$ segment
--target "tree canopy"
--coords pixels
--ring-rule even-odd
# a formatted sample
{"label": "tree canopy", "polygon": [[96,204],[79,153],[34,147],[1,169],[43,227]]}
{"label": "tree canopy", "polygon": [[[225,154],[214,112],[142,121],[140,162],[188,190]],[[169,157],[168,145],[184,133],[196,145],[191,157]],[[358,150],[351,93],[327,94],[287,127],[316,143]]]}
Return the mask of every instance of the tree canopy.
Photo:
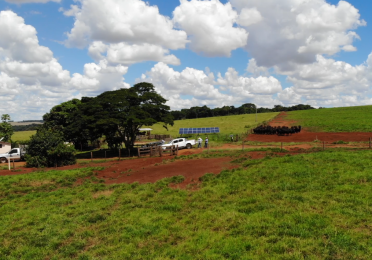
{"label": "tree canopy", "polygon": [[31,136],[31,138],[27,150],[27,154],[25,155],[26,163],[26,167],[48,167],[72,165],[76,163],[75,153],[76,153],[75,149],[71,146],[64,144],[63,137],[60,132],[55,132],[51,130],[44,128],[40,128],[35,135]]}
{"label": "tree canopy", "polygon": [[161,95],[156,92],[154,86],[150,83],[139,83],[130,88],[104,92],[96,97],[84,97],[80,100],[72,100],[61,104],[52,108],[50,112],[44,115],[45,127],[62,133],[66,141],[74,142],[76,144],[89,140],[93,141],[105,135],[106,140],[110,147],[120,147],[123,142],[126,148],[131,149],[133,148],[135,140],[140,128],[145,125],[150,126],[161,121],[166,129],[168,125],[173,125],[173,117],[169,111],[170,107],[165,105],[166,101]]}
{"label": "tree canopy", "polygon": [[12,120],[8,114],[3,114],[1,117],[0,130],[0,139],[5,142],[11,141],[11,136],[13,135],[14,131],[11,124],[8,121]]}

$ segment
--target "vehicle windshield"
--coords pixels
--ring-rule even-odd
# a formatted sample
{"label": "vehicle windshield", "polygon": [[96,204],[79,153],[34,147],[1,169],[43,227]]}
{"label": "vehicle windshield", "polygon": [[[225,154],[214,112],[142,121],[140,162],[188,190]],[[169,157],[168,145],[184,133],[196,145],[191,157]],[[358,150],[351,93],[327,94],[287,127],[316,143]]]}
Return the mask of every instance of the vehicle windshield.
{"label": "vehicle windshield", "polygon": [[168,145],[169,144],[172,144],[173,140],[169,141]]}

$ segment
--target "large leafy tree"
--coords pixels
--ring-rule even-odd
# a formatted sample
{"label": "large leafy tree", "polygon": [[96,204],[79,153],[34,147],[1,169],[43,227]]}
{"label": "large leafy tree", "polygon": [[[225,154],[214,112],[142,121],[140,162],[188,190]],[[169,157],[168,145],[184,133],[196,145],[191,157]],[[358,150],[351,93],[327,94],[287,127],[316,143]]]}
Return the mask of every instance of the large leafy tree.
{"label": "large leafy tree", "polygon": [[75,144],[75,146],[80,148],[86,145],[89,139],[91,141],[91,137],[84,124],[85,122],[82,117],[81,112],[79,109],[81,102],[79,99],[72,99],[72,100],[65,102],[53,107],[50,111],[43,116],[44,123],[43,127],[52,131],[61,133],[65,141],[71,142]]}
{"label": "large leafy tree", "polygon": [[11,136],[13,135],[14,131],[11,124],[8,121],[12,120],[8,114],[3,114],[1,117],[0,130],[0,138],[3,141],[8,142],[6,141],[11,141]]}
{"label": "large leafy tree", "polygon": [[83,98],[80,110],[82,113],[82,117],[85,122],[88,129],[95,130],[105,136],[110,146],[113,147],[122,143],[129,149],[133,148],[136,136],[139,130],[143,126],[150,126],[161,121],[166,129],[168,125],[173,125],[173,118],[169,111],[169,106],[165,105],[166,101],[162,96],[155,91],[154,86],[150,83],[139,83],[130,88],[104,92],[95,98]]}

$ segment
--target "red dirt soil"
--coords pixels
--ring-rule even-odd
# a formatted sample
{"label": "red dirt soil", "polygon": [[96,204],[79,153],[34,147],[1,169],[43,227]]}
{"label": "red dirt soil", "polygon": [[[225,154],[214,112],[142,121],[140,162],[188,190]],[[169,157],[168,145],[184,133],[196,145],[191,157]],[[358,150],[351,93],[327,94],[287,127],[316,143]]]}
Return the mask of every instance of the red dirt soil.
{"label": "red dirt soil", "polygon": [[[325,132],[310,132],[303,128],[300,133],[294,134],[290,136],[266,135],[249,134],[247,141],[272,142],[311,142],[317,140],[328,142],[334,142],[342,140],[348,142],[358,142],[369,141],[369,138],[372,137],[372,132],[348,132],[339,133]],[[286,120],[286,112],[282,112],[268,124],[274,126],[287,126],[296,125],[295,121]]]}
{"label": "red dirt soil", "polygon": [[[104,179],[106,184],[127,183],[139,182],[140,183],[153,183],[163,178],[181,175],[185,177],[185,181],[181,184],[173,185],[173,187],[185,188],[189,184],[194,184],[199,183],[199,178],[207,173],[217,174],[226,169],[233,169],[238,165],[230,163],[233,159],[229,157],[219,158],[180,160],[170,161],[175,156],[164,156],[162,157],[149,157],[123,160],[119,161],[110,161],[102,163],[91,163],[87,160],[88,164],[62,167],[56,169],[54,168],[44,170],[66,170],[92,166],[93,167],[102,166],[106,168],[101,171],[97,171],[97,178]],[[34,169],[15,166],[18,171],[0,170],[0,176],[21,174],[25,174],[38,170]],[[262,158],[267,154],[264,152],[246,152],[252,159]],[[179,151],[179,155],[183,155],[196,153],[200,153],[204,149],[193,149],[189,150],[183,150]],[[83,180],[79,180],[77,184],[81,184]],[[227,145],[228,148],[234,148],[230,145]]]}

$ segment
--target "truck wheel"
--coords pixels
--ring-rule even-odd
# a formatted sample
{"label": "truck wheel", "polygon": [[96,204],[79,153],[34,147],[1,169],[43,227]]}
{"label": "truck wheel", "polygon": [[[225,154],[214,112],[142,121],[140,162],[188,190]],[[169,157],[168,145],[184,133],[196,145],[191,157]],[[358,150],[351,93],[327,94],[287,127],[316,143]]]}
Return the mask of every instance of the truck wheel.
{"label": "truck wheel", "polygon": [[3,157],[4,158],[0,158],[0,163],[7,163],[7,159]]}
{"label": "truck wheel", "polygon": [[191,149],[192,148],[191,144],[187,144],[186,147],[187,149]]}

